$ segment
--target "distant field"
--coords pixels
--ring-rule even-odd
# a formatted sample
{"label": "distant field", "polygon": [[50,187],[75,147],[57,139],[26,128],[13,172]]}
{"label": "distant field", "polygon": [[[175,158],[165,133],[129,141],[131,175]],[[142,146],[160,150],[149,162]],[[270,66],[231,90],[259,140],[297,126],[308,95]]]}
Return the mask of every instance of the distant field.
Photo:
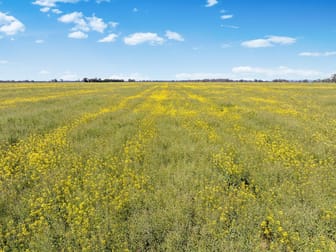
{"label": "distant field", "polygon": [[0,84],[0,251],[300,251],[336,251],[336,85],[308,84],[236,84],[186,83],[166,84],[162,83],[112,84]]}

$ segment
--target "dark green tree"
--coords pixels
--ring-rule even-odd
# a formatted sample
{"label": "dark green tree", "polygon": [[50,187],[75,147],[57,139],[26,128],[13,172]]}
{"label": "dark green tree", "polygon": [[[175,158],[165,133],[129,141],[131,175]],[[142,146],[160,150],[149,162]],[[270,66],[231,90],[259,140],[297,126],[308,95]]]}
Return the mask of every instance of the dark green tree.
{"label": "dark green tree", "polygon": [[330,81],[336,83],[336,74],[333,74],[330,79]]}

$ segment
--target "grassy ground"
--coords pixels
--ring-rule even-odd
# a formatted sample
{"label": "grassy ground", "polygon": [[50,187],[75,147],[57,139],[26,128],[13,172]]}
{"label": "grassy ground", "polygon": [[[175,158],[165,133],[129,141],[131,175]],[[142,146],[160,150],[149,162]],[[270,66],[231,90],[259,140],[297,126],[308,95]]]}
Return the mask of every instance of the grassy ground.
{"label": "grassy ground", "polygon": [[192,84],[188,83],[166,84],[73,84],[0,84],[0,251],[26,250],[37,251],[240,251],[336,251],[336,89],[335,85],[263,84]]}

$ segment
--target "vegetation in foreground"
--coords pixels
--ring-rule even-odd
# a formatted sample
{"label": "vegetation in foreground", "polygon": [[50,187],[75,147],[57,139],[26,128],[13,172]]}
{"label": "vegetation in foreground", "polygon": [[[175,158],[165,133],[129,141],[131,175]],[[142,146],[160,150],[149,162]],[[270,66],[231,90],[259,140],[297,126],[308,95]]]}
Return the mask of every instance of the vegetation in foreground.
{"label": "vegetation in foreground", "polygon": [[336,251],[336,112],[336,87],[332,85],[266,84],[112,84],[0,84],[0,251],[242,251]]}

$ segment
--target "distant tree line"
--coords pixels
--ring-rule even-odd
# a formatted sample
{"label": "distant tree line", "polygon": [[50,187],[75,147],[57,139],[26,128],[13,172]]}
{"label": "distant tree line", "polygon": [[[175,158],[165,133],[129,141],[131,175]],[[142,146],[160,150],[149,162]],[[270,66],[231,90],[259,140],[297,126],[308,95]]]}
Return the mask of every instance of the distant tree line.
{"label": "distant tree line", "polygon": [[[325,79],[307,80],[309,79],[299,80],[276,79],[270,81],[262,80],[263,79],[245,80],[242,79],[238,80],[234,80],[226,78],[214,79],[208,79],[188,80],[173,80],[169,81],[165,80],[144,80],[139,82],[197,82],[251,82],[263,82],[267,83],[274,82],[281,83],[285,82],[296,83],[336,83],[336,74],[334,74],[329,78]],[[88,83],[101,83],[122,82],[126,82],[125,80],[121,79],[113,79],[89,78],[86,77],[81,80],[81,82]],[[0,80],[0,83],[39,83],[44,82],[46,81],[24,80],[20,81],[12,80]],[[77,81],[69,81],[61,79],[53,79],[48,82],[79,82]],[[133,79],[129,79],[126,81],[131,82],[135,82],[137,81]]]}
{"label": "distant tree line", "polygon": [[194,80],[188,81],[190,80],[181,81],[184,82],[260,82],[270,82],[275,83],[273,82],[280,83],[288,82],[293,83],[322,83],[336,83],[336,74],[334,74],[329,78],[325,79],[307,80],[309,79],[297,80],[277,79],[275,79],[268,81],[260,79],[249,80],[239,79],[241,80],[223,79],[208,79]]}
{"label": "distant tree line", "polygon": [[86,77],[82,79],[82,82],[88,83],[89,82],[99,83],[106,82],[104,83],[109,82],[124,82],[124,80],[122,79],[109,79],[93,78],[86,78]]}
{"label": "distant tree line", "polygon": [[29,80],[0,80],[0,83],[34,83],[36,82],[37,83],[41,81]]}
{"label": "distant tree line", "polygon": [[[259,83],[263,82],[268,83],[286,83],[284,82],[294,83],[336,83],[336,74],[334,74],[329,78],[325,79],[307,80],[309,79],[297,80],[278,79],[268,80],[256,79],[252,80],[248,80],[244,79],[236,80],[226,78],[208,79],[185,80],[173,80],[167,82],[223,82],[233,82],[237,83],[238,82],[247,83],[254,82]],[[149,80],[145,81],[141,81],[144,82],[166,82],[168,81],[156,80]]]}
{"label": "distant tree line", "polygon": [[333,74],[328,80],[327,78],[327,82],[331,82],[336,83],[336,74]]}

